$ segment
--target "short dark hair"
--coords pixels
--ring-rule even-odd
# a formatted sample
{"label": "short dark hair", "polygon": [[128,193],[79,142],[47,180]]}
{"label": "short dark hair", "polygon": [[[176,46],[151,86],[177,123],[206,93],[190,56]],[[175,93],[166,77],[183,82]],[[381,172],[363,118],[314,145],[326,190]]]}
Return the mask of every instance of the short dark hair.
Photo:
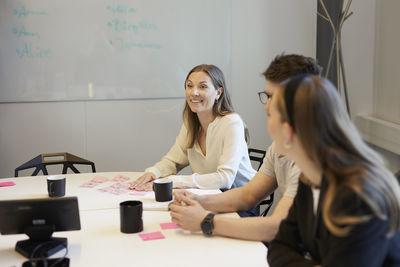
{"label": "short dark hair", "polygon": [[301,55],[293,54],[286,55],[282,54],[275,57],[268,67],[264,73],[262,73],[266,79],[270,81],[279,83],[291,77],[302,74],[319,75],[320,77],[322,70],[322,66],[318,65],[316,60],[310,57],[306,57]]}

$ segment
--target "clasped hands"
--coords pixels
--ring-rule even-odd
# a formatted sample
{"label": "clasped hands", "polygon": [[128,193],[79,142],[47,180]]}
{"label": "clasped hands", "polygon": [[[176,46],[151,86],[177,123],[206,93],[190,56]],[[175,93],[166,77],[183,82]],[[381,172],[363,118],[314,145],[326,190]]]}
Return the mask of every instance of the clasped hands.
{"label": "clasped hands", "polygon": [[[172,222],[176,223],[179,227],[185,230],[196,231],[201,231],[200,225],[202,221],[206,216],[210,212],[203,208],[199,202],[200,196],[185,190],[174,190],[173,194],[174,198],[173,202],[169,204],[170,213]],[[147,172],[141,176],[137,179],[131,183],[129,189],[133,190],[142,191],[152,191],[153,183],[157,178],[152,172]]]}
{"label": "clasped hands", "polygon": [[206,216],[209,212],[202,207],[198,200],[199,200],[200,196],[185,190],[175,190],[173,193],[174,201],[169,204],[170,213],[172,222],[176,223],[179,227],[185,230],[196,231],[201,231],[200,225],[202,221]]}

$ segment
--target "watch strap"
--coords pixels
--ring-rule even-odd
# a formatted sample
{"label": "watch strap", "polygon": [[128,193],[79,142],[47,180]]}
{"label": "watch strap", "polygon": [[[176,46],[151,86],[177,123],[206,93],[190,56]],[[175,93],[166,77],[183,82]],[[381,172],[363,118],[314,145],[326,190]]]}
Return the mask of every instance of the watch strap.
{"label": "watch strap", "polygon": [[213,230],[214,228],[213,219],[215,215],[214,213],[208,213],[206,217],[205,217],[201,223],[201,228],[204,235],[208,236],[212,236]]}

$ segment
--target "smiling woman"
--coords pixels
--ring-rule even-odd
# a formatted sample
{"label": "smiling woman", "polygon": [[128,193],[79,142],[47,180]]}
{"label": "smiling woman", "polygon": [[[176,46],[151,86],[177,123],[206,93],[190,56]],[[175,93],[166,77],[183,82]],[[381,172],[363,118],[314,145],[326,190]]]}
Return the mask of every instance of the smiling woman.
{"label": "smiling woman", "polygon": [[[247,148],[244,124],[239,115],[235,113],[225,83],[224,75],[218,67],[204,64],[194,67],[187,76],[185,82],[186,101],[183,113],[183,125],[174,145],[162,160],[146,170],[145,174],[132,183],[131,188],[137,190],[151,190],[153,181],[161,177],[169,176],[173,181],[174,188],[184,188],[189,187],[213,189],[228,189],[245,185],[257,172],[251,167]],[[182,169],[190,164],[193,175],[175,175]]]}
{"label": "smiling woman", "polygon": [[192,112],[195,112],[199,115],[202,111],[207,113],[206,116],[213,112],[212,108],[215,102],[217,102],[220,95],[222,91],[222,87],[218,88],[214,87],[210,78],[205,72],[193,72],[187,80],[186,85],[186,96],[187,102]]}
{"label": "smiling woman", "polygon": [[226,88],[223,72],[217,67],[213,65],[207,65],[203,64],[195,67],[191,70],[187,76],[185,84],[186,92],[186,102],[183,114],[185,125],[188,130],[188,142],[187,147],[192,147],[198,134],[202,133],[206,134],[208,124],[215,119],[216,116],[223,116],[228,114],[234,112],[229,94]]}

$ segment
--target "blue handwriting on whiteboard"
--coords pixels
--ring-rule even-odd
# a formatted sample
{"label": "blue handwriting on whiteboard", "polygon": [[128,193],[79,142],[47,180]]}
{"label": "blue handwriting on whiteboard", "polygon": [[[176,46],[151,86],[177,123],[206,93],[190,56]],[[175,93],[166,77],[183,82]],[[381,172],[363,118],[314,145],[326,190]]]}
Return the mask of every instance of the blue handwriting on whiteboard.
{"label": "blue handwriting on whiteboard", "polygon": [[135,8],[131,8],[125,5],[117,4],[111,4],[113,5],[108,5],[107,4],[106,9],[112,11],[114,13],[126,14],[127,13],[132,13],[136,12]]}
{"label": "blue handwriting on whiteboard", "polygon": [[32,45],[32,43],[26,43],[25,41],[24,46],[22,49],[16,49],[16,52],[17,54],[20,59],[27,58],[50,58],[51,56],[51,50],[48,48],[43,49],[43,48],[36,46]]}
{"label": "blue handwriting on whiteboard", "polygon": [[38,37],[36,38],[40,39],[40,34],[33,32],[28,32],[26,31],[24,26],[22,26],[21,29],[18,30],[18,29],[14,27],[13,29],[12,27],[12,30],[13,34],[14,34],[18,37],[24,36],[25,37]]}
{"label": "blue handwriting on whiteboard", "polygon": [[122,38],[116,38],[115,41],[111,40],[109,40],[109,42],[111,45],[115,45],[118,49],[125,50],[126,50],[134,48],[142,48],[157,49],[161,49],[161,45],[156,43],[140,43],[132,41],[127,41]]}
{"label": "blue handwriting on whiteboard", "polygon": [[48,13],[44,11],[33,11],[25,9],[25,8],[22,4],[22,6],[13,10],[13,14],[17,16],[19,18],[23,17],[27,17],[29,15],[48,15]]}
{"label": "blue handwriting on whiteboard", "polygon": [[154,24],[148,23],[144,20],[141,20],[139,23],[140,28],[148,30],[157,30],[157,26]]}
{"label": "blue handwriting on whiteboard", "polygon": [[112,28],[117,32],[124,32],[131,31],[137,34],[139,29],[146,30],[157,30],[157,26],[154,24],[147,23],[147,22],[143,20],[138,23],[137,25],[135,24],[130,24],[125,20],[121,21],[121,20],[117,18],[112,20],[112,21],[107,23],[108,26]]}

